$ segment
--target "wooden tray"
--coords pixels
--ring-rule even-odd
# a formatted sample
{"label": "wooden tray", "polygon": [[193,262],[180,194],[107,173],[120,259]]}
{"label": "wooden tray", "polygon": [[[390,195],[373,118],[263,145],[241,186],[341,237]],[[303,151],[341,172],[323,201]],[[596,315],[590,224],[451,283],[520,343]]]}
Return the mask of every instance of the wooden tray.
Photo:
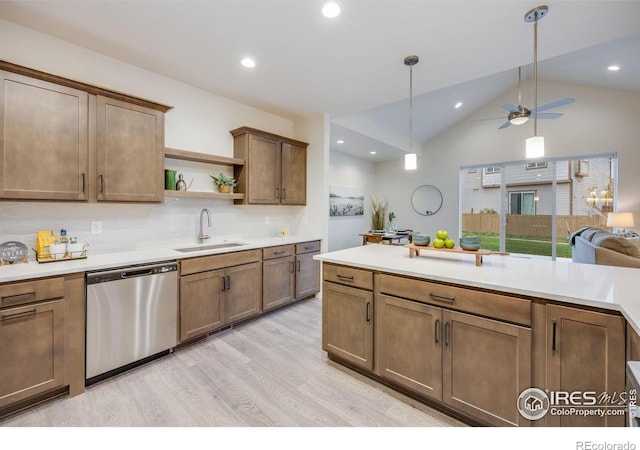
{"label": "wooden tray", "polygon": [[475,260],[476,266],[481,266],[483,261],[483,256],[494,255],[509,255],[509,252],[497,252],[489,250],[485,250],[481,249],[474,251],[470,250],[466,250],[459,248],[454,248],[450,249],[446,248],[436,248],[432,246],[421,246],[414,244],[408,244],[404,246],[409,248],[409,257],[412,258],[416,255],[420,256],[420,251],[422,250],[451,253],[466,254],[470,254],[475,256]]}

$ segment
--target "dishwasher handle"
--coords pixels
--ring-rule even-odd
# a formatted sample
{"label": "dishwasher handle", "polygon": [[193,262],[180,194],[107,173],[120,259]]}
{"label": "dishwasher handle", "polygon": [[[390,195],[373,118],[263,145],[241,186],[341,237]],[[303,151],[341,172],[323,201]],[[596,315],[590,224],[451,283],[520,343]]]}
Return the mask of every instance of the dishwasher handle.
{"label": "dishwasher handle", "polygon": [[112,281],[128,279],[139,277],[165,273],[177,271],[177,263],[172,261],[143,266],[135,266],[123,267],[110,270],[87,273],[86,280],[88,284],[94,284]]}

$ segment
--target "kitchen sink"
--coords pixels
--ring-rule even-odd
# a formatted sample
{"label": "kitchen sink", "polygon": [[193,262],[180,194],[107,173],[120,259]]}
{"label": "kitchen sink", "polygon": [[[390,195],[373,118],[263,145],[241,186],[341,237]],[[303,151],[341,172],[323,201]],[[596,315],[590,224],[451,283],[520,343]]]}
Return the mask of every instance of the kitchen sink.
{"label": "kitchen sink", "polygon": [[244,243],[230,242],[226,242],[222,243],[209,245],[190,247],[174,249],[175,251],[184,252],[192,252],[208,250],[220,249],[229,248],[248,245]]}

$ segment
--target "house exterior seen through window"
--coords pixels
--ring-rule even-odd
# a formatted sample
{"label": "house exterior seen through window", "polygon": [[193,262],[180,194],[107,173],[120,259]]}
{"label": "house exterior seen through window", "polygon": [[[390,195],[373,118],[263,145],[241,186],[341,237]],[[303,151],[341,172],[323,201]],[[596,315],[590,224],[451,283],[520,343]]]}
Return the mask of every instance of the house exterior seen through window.
{"label": "house exterior seen through window", "polygon": [[553,158],[532,162],[506,162],[489,166],[463,166],[460,171],[460,219],[462,236],[477,235],[482,237],[482,248],[551,257],[571,257],[571,249],[567,239],[570,233],[586,226],[606,227],[606,218],[608,213],[615,210],[615,188],[617,177],[617,153],[608,153],[595,155],[566,158]]}

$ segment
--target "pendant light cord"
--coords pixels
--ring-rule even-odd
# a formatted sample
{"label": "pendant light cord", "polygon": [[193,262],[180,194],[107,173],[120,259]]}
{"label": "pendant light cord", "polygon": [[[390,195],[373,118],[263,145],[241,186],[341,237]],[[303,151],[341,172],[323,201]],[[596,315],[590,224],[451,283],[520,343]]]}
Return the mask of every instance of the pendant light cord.
{"label": "pendant light cord", "polygon": [[413,69],[413,65],[411,65],[410,68],[410,119],[409,142],[409,147],[410,153],[413,153],[412,149],[413,135],[413,78],[412,73]]}
{"label": "pendant light cord", "polygon": [[538,20],[537,13],[534,22],[534,109],[535,113],[534,118],[534,136],[537,136],[537,129],[538,107],[538,93],[537,64],[537,32]]}

